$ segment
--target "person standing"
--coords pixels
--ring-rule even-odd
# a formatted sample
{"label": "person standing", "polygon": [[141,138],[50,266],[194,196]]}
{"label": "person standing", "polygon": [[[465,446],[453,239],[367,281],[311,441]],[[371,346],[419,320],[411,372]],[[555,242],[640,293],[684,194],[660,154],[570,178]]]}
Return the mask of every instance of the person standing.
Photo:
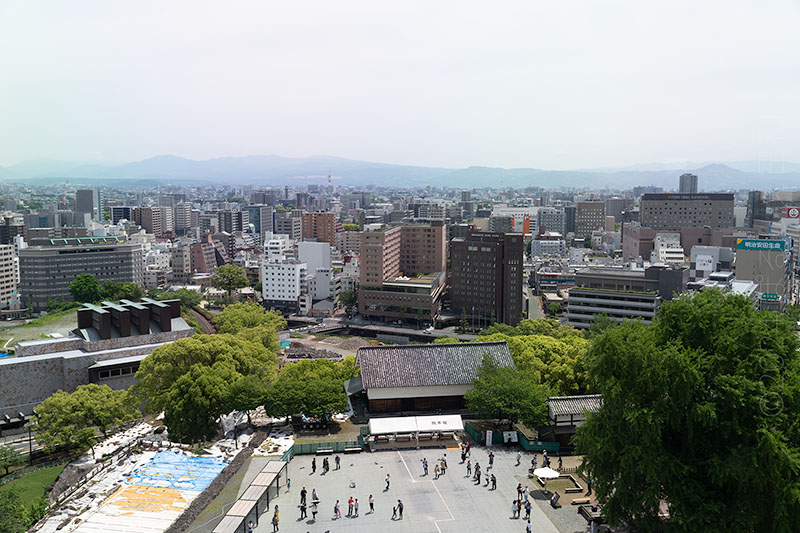
{"label": "person standing", "polygon": [[512,518],[517,518],[516,511],[517,513],[517,500],[513,500],[515,501],[512,501]]}
{"label": "person standing", "polygon": [[277,512],[272,516],[273,533],[275,533],[279,531],[279,516]]}
{"label": "person standing", "polygon": [[307,506],[305,501],[303,501],[300,506],[300,512],[301,510],[300,518],[301,520],[306,518],[307,516]]}
{"label": "person standing", "polygon": [[480,470],[476,468],[476,474],[475,472],[476,478],[476,484],[479,485],[480,485],[481,479],[481,475]]}
{"label": "person standing", "polygon": [[252,520],[248,522],[247,529],[247,533],[253,533],[254,531],[254,525]]}
{"label": "person standing", "polygon": [[561,472],[563,467],[563,461],[561,456],[559,456],[558,461],[558,471]]}
{"label": "person standing", "polygon": [[387,473],[385,480],[386,485],[385,490],[386,491],[388,491],[390,487],[390,474]]}
{"label": "person standing", "polygon": [[519,483],[516,490],[517,490],[518,498],[519,499],[523,498],[522,497],[522,487],[521,483]]}
{"label": "person standing", "polygon": [[588,490],[586,494],[586,496],[590,496],[592,493],[592,481],[593,480],[589,479],[587,481],[587,486]]}
{"label": "person standing", "polygon": [[370,514],[374,513],[374,499],[372,494],[369,495],[369,500]]}
{"label": "person standing", "polygon": [[301,505],[305,504],[306,502],[306,498],[307,492],[305,487],[302,487],[301,491],[300,492],[300,501]]}
{"label": "person standing", "polygon": [[317,502],[313,501],[312,502],[312,507],[311,505],[312,515],[312,519],[315,523],[316,521],[316,517],[318,510],[317,506]]}
{"label": "person standing", "polygon": [[424,474],[422,475],[427,476],[428,476],[428,463],[427,458],[423,458],[422,463]]}
{"label": "person standing", "polygon": [[401,500],[398,499],[397,510],[398,508],[399,519],[402,520],[403,518],[404,505]]}
{"label": "person standing", "polygon": [[341,516],[340,505],[339,500],[336,500],[334,507],[334,519],[338,519],[342,517]]}
{"label": "person standing", "polygon": [[393,512],[391,520],[396,520],[397,516],[397,506],[393,506]]}
{"label": "person standing", "polygon": [[523,496],[523,500],[528,503],[528,499],[529,491],[527,486],[524,487],[522,495]]}
{"label": "person standing", "polygon": [[517,518],[521,518],[522,504],[523,503],[519,500],[518,499],[516,504],[517,510]]}
{"label": "person standing", "polygon": [[527,521],[526,529],[526,533],[532,533],[532,526],[530,520]]}
{"label": "person standing", "polygon": [[335,469],[338,470],[340,469],[340,458],[337,454],[335,457]]}
{"label": "person standing", "polygon": [[493,466],[494,456],[493,452],[490,452],[488,462],[489,460],[489,465],[487,469],[488,470],[492,468]]}
{"label": "person standing", "polygon": [[496,490],[496,478],[494,473],[492,473],[491,478],[491,489],[489,490]]}
{"label": "person standing", "polygon": [[472,469],[471,462],[468,458],[467,462],[466,471],[468,476],[470,476],[472,473]]}
{"label": "person standing", "polygon": [[318,503],[319,501],[319,497],[318,499],[317,493],[315,488],[312,488],[312,503]]}
{"label": "person standing", "polygon": [[352,496],[350,496],[348,500],[348,511],[346,516],[350,517],[353,513],[354,507],[354,500]]}
{"label": "person standing", "polygon": [[356,497],[354,504],[354,517],[358,517],[359,515],[359,505],[358,500]]}
{"label": "person standing", "polygon": [[440,473],[440,468],[438,462],[435,466],[434,471],[434,475],[435,475],[434,479],[437,481]]}
{"label": "person standing", "polygon": [[316,469],[316,457],[312,458],[312,464],[311,462],[312,470],[312,474],[315,473]]}
{"label": "person standing", "polygon": [[525,503],[524,507],[526,512],[526,514],[525,518],[528,519],[530,518],[531,506],[531,502],[526,500]]}

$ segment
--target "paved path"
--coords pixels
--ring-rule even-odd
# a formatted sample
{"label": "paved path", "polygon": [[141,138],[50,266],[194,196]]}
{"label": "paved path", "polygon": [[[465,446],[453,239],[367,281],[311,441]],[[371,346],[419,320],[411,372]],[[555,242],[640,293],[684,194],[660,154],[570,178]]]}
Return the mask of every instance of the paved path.
{"label": "paved path", "polygon": [[[534,486],[527,478],[527,467],[525,462],[516,468],[514,454],[497,449],[494,470],[498,483],[497,490],[491,491],[482,483],[479,487],[466,474],[457,450],[432,449],[397,452],[380,452],[341,456],[342,470],[331,470],[327,475],[320,475],[321,457],[317,458],[317,471],[312,475],[310,467],[312,456],[296,456],[289,465],[291,493],[282,492],[272,503],[280,507],[280,533],[319,531],[364,533],[389,531],[423,533],[504,532],[522,533],[525,529],[525,520],[511,518],[511,503],[516,497],[517,482]],[[299,492],[304,486],[310,496],[315,487],[321,500],[316,522],[310,519],[299,520]],[[573,529],[558,529],[534,499],[531,516],[534,531],[546,533],[572,533]],[[437,480],[433,480],[433,461],[446,452],[448,456],[448,473]],[[360,501],[360,517],[347,517],[347,500],[351,495]],[[391,520],[392,508],[400,498],[406,507],[403,520]],[[271,513],[262,516],[256,531],[260,533],[272,531]],[[488,467],[485,450],[473,451],[472,461]],[[343,519],[333,519],[333,507],[336,499],[340,500]],[[430,476],[422,476],[421,459],[428,457]],[[376,502],[374,515],[369,513],[368,498],[371,493]],[[386,492],[384,479],[388,473],[391,480],[390,489]],[[561,509],[566,513],[574,513],[574,509]]]}

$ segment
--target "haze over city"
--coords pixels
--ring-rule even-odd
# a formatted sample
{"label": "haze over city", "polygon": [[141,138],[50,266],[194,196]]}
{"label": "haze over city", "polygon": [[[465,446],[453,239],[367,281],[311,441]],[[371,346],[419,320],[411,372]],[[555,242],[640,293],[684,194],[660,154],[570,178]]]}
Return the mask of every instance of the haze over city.
{"label": "haze over city", "polygon": [[800,106],[795,105],[800,83],[796,62],[800,6],[795,2],[673,2],[655,5],[638,2],[370,2],[238,3],[156,2],[119,3],[82,1],[3,3],[0,7],[0,166],[41,159],[121,164],[167,153],[194,159],[269,154],[293,157],[325,155],[396,164],[459,168],[475,165],[553,169],[574,169],[689,162],[759,160],[796,161],[800,142]]}

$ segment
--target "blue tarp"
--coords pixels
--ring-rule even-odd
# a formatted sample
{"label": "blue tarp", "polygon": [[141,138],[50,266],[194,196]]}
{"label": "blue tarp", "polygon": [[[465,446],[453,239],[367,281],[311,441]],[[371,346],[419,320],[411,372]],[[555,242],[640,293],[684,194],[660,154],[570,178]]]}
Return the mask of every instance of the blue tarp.
{"label": "blue tarp", "polygon": [[170,451],[163,451],[157,453],[148,463],[134,471],[127,480],[127,484],[134,485],[170,488],[199,491],[204,490],[222,470],[226,466],[226,462],[217,457],[192,457]]}

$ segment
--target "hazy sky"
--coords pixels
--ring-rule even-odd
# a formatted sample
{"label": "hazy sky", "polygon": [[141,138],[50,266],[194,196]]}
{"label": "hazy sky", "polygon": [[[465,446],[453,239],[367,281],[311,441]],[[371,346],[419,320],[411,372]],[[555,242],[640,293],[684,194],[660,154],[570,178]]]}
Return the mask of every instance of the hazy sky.
{"label": "hazy sky", "polygon": [[168,153],[198,159],[230,155],[275,154],[288,156],[329,155],[394,163],[460,167],[472,165],[551,168],[591,168],[650,162],[762,159],[800,161],[800,1],[537,1],[281,1],[55,1],[7,1],[0,2],[0,166],[34,158],[127,161]]}

